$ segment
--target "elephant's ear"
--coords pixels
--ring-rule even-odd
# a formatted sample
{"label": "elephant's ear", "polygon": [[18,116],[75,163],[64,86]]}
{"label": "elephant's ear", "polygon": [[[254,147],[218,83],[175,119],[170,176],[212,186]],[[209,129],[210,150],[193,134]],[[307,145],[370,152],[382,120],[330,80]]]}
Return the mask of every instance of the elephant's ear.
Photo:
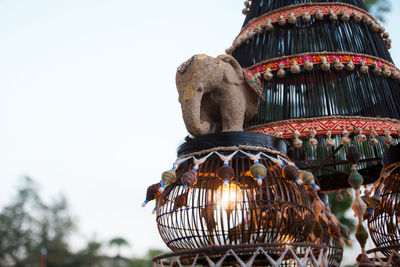
{"label": "elephant's ear", "polygon": [[234,69],[236,73],[240,76],[242,75],[242,68],[236,60],[236,59],[229,55],[225,54],[220,54],[222,55],[217,56],[217,59],[219,59],[231,65]]}
{"label": "elephant's ear", "polygon": [[260,79],[255,76],[251,71],[247,70],[243,70],[243,75],[245,80],[250,87],[265,101],[265,99],[263,95],[263,88]]}

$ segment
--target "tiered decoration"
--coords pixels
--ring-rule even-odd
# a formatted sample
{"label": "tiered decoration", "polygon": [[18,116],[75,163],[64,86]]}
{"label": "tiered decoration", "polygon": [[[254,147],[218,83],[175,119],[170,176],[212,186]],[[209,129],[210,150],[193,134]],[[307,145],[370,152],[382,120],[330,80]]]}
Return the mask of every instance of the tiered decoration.
{"label": "tiered decoration", "polygon": [[323,190],[337,190],[350,187],[346,180],[353,165],[344,159],[350,143],[362,154],[358,165],[358,172],[364,177],[363,181],[368,184],[377,180],[382,166],[380,162],[382,153],[385,147],[397,143],[400,126],[400,109],[397,101],[400,97],[400,71],[393,63],[388,50],[391,45],[388,33],[366,10],[361,0],[299,1],[253,0],[248,8],[246,19],[242,29],[227,52],[237,59],[240,65],[261,79],[264,101],[259,101],[259,110],[255,117],[244,125],[246,130],[270,134],[288,140],[293,146],[288,148],[288,156],[302,169],[310,169],[317,178]]}

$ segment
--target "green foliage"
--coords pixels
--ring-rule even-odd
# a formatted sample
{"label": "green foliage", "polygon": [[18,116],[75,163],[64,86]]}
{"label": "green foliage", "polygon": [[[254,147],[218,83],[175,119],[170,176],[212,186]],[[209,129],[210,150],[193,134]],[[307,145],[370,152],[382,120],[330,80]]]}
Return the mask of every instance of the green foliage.
{"label": "green foliage", "polygon": [[343,192],[341,193],[343,197],[343,201],[337,201],[336,198],[336,192],[332,192],[328,194],[330,206],[330,208],[332,212],[341,223],[345,225],[353,232],[355,228],[356,222],[355,220],[346,216],[347,211],[351,208],[353,202],[353,198],[351,197],[345,197]]}
{"label": "green foliage", "polygon": [[379,20],[384,22],[385,16],[390,10],[391,8],[391,1],[389,0],[363,0],[363,1],[370,13],[376,17]]}
{"label": "green foliage", "polygon": [[50,203],[45,202],[40,198],[38,187],[30,178],[25,177],[17,190],[17,195],[0,211],[0,266],[14,266],[18,267],[33,266],[38,266],[40,259],[42,248],[46,248],[47,252],[46,263],[46,267],[73,267],[130,266],[152,266],[152,258],[162,253],[158,250],[149,250],[148,254],[143,258],[130,259],[124,258],[119,255],[119,248],[123,246],[128,246],[129,242],[122,237],[118,237],[111,239],[108,243],[109,246],[118,246],[118,255],[112,258],[101,253],[102,243],[95,240],[89,240],[85,248],[77,252],[71,251],[68,245],[68,238],[76,229],[73,219],[69,213],[67,201],[62,195]]}
{"label": "green foliage", "polygon": [[66,239],[74,228],[72,220],[67,211],[67,202],[63,196],[49,204],[44,203],[39,197],[37,186],[30,178],[25,177],[21,185],[15,198],[9,205],[5,206],[0,214],[0,266],[25,266],[34,263],[38,263],[40,259],[40,252],[42,248],[47,248],[49,255],[47,259],[47,267],[56,266],[61,266],[62,259],[70,255]]}

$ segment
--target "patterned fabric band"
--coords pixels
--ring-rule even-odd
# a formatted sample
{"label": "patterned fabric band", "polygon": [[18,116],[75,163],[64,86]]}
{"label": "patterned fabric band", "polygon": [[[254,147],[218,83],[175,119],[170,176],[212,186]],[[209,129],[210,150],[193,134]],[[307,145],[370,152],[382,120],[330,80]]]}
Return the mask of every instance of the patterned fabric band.
{"label": "patterned fabric band", "polygon": [[314,64],[322,64],[326,58],[326,63],[335,63],[336,58],[341,63],[347,64],[350,60],[354,64],[370,66],[377,67],[384,69],[390,70],[393,77],[397,77],[400,76],[400,70],[396,66],[389,62],[383,59],[369,55],[352,53],[344,52],[313,52],[307,53],[294,55],[271,59],[266,61],[261,62],[248,68],[247,69],[254,73],[263,73],[269,68],[271,71],[280,69],[280,65],[283,64],[284,68],[290,68],[295,60],[298,65],[304,65],[308,61]]}
{"label": "patterned fabric band", "polygon": [[301,119],[290,119],[292,120],[279,121],[249,128],[246,131],[263,133],[278,136],[282,136],[282,138],[293,138],[293,135],[296,130],[300,133],[300,136],[309,136],[312,129],[316,130],[316,135],[325,135],[329,130],[333,134],[342,134],[343,130],[346,130],[350,132],[361,128],[365,134],[369,134],[373,130],[379,135],[384,135],[386,130],[393,134],[399,134],[400,128],[400,121],[392,119],[384,118],[351,117],[341,116],[334,116],[330,117],[326,117],[324,117]]}
{"label": "patterned fabric band", "polygon": [[315,15],[318,10],[321,15],[341,15],[346,14],[354,16],[361,17],[363,21],[369,24],[376,24],[380,29],[380,24],[369,13],[364,10],[352,5],[344,3],[330,2],[326,3],[307,3],[289,6],[272,11],[252,20],[243,28],[239,34],[234,40],[238,40],[240,37],[244,37],[248,32],[254,32],[258,26],[265,27],[269,23],[278,23],[280,18],[287,19],[292,15],[293,15],[297,18],[302,16],[304,13],[308,13],[310,15]]}

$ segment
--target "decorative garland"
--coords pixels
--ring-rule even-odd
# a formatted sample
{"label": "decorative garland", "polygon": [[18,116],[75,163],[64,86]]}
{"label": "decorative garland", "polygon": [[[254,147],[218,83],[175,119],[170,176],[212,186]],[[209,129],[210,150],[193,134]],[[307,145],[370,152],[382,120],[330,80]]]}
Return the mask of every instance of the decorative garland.
{"label": "decorative garland", "polygon": [[360,129],[368,133],[374,137],[377,135],[383,135],[387,136],[393,133],[400,135],[400,121],[387,118],[374,118],[351,116],[329,116],[325,117],[307,118],[278,121],[246,129],[246,131],[264,133],[280,137],[281,138],[293,138],[295,134],[297,139],[300,136],[309,136],[314,130],[316,135],[325,135],[329,132],[332,134],[343,134],[343,130],[354,131],[360,131]]}
{"label": "decorative garland", "polygon": [[[221,149],[215,148],[208,150],[208,154],[200,158],[188,154],[183,157],[177,159],[173,164],[172,170],[163,171],[161,181],[148,187],[145,200],[141,206],[146,206],[149,201],[159,198],[167,186],[176,184],[177,180],[176,171],[180,164],[189,160],[193,160],[194,165],[192,169],[182,174],[180,178],[179,185],[183,185],[183,190],[186,191],[197,183],[197,171],[199,170],[199,166],[204,163],[211,155],[216,154],[223,161],[223,165],[217,170],[216,177],[222,180],[224,185],[228,186],[230,181],[234,176],[234,171],[229,163],[232,159],[239,151],[255,163],[249,169],[251,175],[261,187],[263,180],[267,174],[267,169],[260,161],[261,158],[270,160],[281,167],[282,177],[285,179],[294,181],[301,185],[309,186],[315,190],[321,190],[315,182],[314,176],[310,173],[306,173],[299,171],[295,164],[288,159],[285,155],[281,156],[280,152],[274,151],[276,157],[271,156],[263,152],[257,152],[257,154],[246,152],[237,147],[223,147],[225,151],[231,150],[233,152],[227,155],[220,154]],[[258,149],[258,147],[241,146],[244,149]],[[204,155],[207,150],[203,150],[195,153]],[[266,152],[270,152],[268,148],[263,148]],[[157,211],[155,207],[153,211]]]}
{"label": "decorative garland", "polygon": [[[274,10],[252,20],[244,27],[234,41],[232,46],[226,50],[227,54],[231,54],[234,50],[256,34],[261,34],[264,28],[269,31],[271,31],[273,27],[272,23],[278,23],[282,26],[288,23],[295,24],[298,17],[302,17],[305,21],[309,21],[312,14],[319,20],[322,20],[325,15],[329,16],[331,20],[337,20],[339,14],[344,22],[352,18],[357,22],[362,22],[371,27],[374,32],[379,32],[389,48],[391,47],[391,40],[389,39],[389,35],[385,30],[374,18],[374,17],[364,10],[352,5],[344,3],[331,2],[329,3],[306,3],[289,6]],[[247,8],[242,11],[244,12]]]}
{"label": "decorative garland", "polygon": [[392,63],[383,59],[373,56],[364,54],[345,52],[309,52],[311,53],[306,53],[280,57],[264,61],[252,66],[246,69],[252,72],[257,76],[259,76],[263,73],[263,78],[270,81],[273,77],[271,71],[278,70],[277,76],[281,78],[285,76],[285,68],[289,68],[292,73],[300,73],[300,66],[303,66],[305,70],[311,70],[314,64],[321,64],[324,71],[329,71],[332,63],[335,70],[340,71],[346,68],[346,69],[350,71],[354,70],[355,65],[360,65],[360,72],[364,73],[368,73],[369,67],[373,68],[372,70],[375,75],[382,75],[385,77],[391,77],[395,79],[400,79],[400,70]]}

